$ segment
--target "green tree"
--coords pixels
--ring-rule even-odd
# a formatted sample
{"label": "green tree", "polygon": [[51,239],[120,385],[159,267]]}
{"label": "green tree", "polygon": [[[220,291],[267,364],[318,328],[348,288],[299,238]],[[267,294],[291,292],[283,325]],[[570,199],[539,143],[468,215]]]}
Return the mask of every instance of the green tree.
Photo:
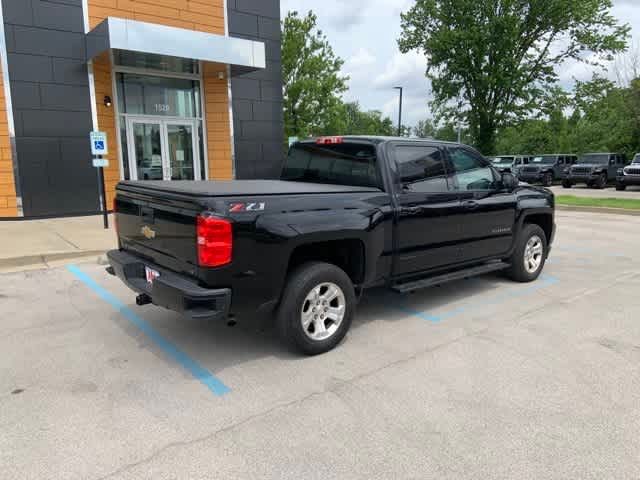
{"label": "green tree", "polygon": [[435,138],[436,130],[435,124],[432,119],[420,120],[413,130],[413,135],[419,138]]}
{"label": "green tree", "polygon": [[344,127],[344,121],[341,117],[343,106],[341,96],[347,89],[348,78],[341,75],[340,71],[343,65],[343,60],[336,56],[325,35],[317,27],[317,16],[311,11],[304,17],[300,17],[297,11],[288,13],[283,22],[282,55],[282,62],[284,85],[284,111],[286,136],[306,137],[333,133]]}
{"label": "green tree", "polygon": [[584,61],[588,58],[609,59],[615,53],[625,50],[629,27],[619,25],[610,13],[612,0],[416,0],[415,5],[407,12],[402,14],[402,33],[398,43],[402,52],[417,50],[427,56],[429,66],[426,74],[431,82],[434,96],[433,107],[444,119],[455,120],[460,114],[469,126],[474,143],[484,153],[491,154],[495,152],[497,130],[538,110],[542,94],[558,82],[557,68],[569,59]]}
{"label": "green tree", "polygon": [[498,154],[524,155],[552,153],[560,153],[561,149],[557,148],[558,135],[551,129],[549,120],[537,119],[529,119],[520,122],[512,126],[499,130],[496,143],[496,150]]}
{"label": "green tree", "polygon": [[640,79],[632,80],[627,87],[621,87],[602,77],[594,76],[590,82],[577,82],[572,95],[558,92],[547,100],[547,106],[542,106],[546,113],[542,118],[525,120],[498,130],[496,147],[499,153],[508,154],[583,153],[594,151],[611,151],[625,153],[630,157],[640,150]]}
{"label": "green tree", "polygon": [[575,89],[575,109],[580,112],[580,118],[576,123],[571,134],[573,147],[579,153],[584,153],[588,151],[612,151],[625,153],[629,156],[633,155],[640,146],[637,118],[634,113],[636,109],[634,85],[633,81],[629,88],[621,88],[606,79],[596,76],[590,82],[577,82]]}
{"label": "green tree", "polygon": [[390,118],[384,117],[381,112],[376,110],[370,111],[363,111],[357,102],[346,103],[342,107],[342,117],[345,123],[343,129],[334,131],[333,134],[354,135],[377,135],[390,136],[396,134],[396,128]]}

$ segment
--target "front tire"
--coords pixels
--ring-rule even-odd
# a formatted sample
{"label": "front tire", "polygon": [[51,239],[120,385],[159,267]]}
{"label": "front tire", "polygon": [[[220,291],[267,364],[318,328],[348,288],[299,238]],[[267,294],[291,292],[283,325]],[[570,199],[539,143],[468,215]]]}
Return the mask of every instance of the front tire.
{"label": "front tire", "polygon": [[602,173],[603,174],[600,174],[598,178],[594,184],[595,189],[603,189],[606,187],[607,183],[607,178],[606,174]]}
{"label": "front tire", "polygon": [[548,171],[545,175],[544,173],[543,182],[543,186],[547,187],[551,187],[553,184],[554,176],[553,178],[553,173],[549,172]]}
{"label": "front tire", "polygon": [[535,281],[540,275],[544,267],[548,253],[548,248],[547,239],[545,233],[541,227],[535,224],[525,224],[522,231],[519,236],[515,250],[510,260],[511,264],[508,274],[511,279],[518,282],[525,283]]}
{"label": "front tire", "polygon": [[620,183],[616,184],[616,190],[619,191],[625,191],[627,187],[625,186],[627,185],[619,184]]}
{"label": "front tire", "polygon": [[353,283],[343,270],[332,264],[316,262],[302,264],[289,276],[277,314],[277,325],[280,336],[290,348],[307,355],[317,355],[330,351],[342,341],[350,328],[355,311],[356,299]]}
{"label": "front tire", "polygon": [[572,183],[570,181],[566,180],[565,179],[562,183],[563,188],[568,189],[572,188]]}

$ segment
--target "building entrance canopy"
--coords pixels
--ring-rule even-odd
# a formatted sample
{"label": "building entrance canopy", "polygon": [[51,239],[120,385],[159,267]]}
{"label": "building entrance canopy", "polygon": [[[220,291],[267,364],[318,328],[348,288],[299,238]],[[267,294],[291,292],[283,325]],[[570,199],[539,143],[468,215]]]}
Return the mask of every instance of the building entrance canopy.
{"label": "building entrance canopy", "polygon": [[87,61],[91,60],[105,52],[113,49],[144,54],[150,54],[227,64],[231,66],[231,75],[235,76],[266,68],[265,44],[261,42],[148,23],[132,20],[109,17],[87,34]]}

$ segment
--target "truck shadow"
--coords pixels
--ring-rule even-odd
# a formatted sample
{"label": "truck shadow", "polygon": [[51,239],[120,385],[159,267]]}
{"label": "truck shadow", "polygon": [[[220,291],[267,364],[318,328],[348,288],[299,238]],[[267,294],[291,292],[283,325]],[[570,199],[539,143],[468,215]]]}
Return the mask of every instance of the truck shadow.
{"label": "truck shadow", "polygon": [[[275,358],[292,361],[303,361],[307,358],[289,350],[280,340],[276,332],[274,318],[257,319],[239,318],[236,326],[228,328],[227,324],[187,319],[175,313],[153,306],[141,309],[133,305],[129,305],[133,311],[151,325],[160,334],[212,373],[267,358]],[[375,322],[402,322],[413,316],[408,310],[416,312],[436,312],[477,295],[484,296],[500,290],[511,284],[498,275],[492,274],[482,277],[454,282],[440,287],[433,287],[403,296],[382,288],[367,291],[361,301],[352,326],[352,333],[356,336],[359,329],[368,328]],[[116,321],[125,332],[136,339],[140,348],[149,349],[165,362],[175,365],[155,344],[124,318],[118,315]],[[348,346],[349,335],[342,346]],[[185,370],[184,375],[190,376]]]}
{"label": "truck shadow", "polygon": [[448,310],[450,306],[454,305],[479,295],[484,297],[501,291],[514,284],[499,274],[490,274],[482,276],[453,282],[433,287],[407,294],[399,294],[386,289],[377,289],[372,291],[361,300],[358,317],[365,321],[377,312],[384,311],[389,315],[389,319],[403,321],[408,315],[420,314],[427,318],[431,317],[435,318],[435,314],[443,310]]}

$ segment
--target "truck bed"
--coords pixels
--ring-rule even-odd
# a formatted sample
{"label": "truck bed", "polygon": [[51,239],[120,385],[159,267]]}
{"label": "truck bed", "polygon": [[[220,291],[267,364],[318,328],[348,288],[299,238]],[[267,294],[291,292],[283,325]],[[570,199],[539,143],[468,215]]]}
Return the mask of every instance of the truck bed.
{"label": "truck bed", "polygon": [[234,181],[122,181],[118,186],[118,190],[131,192],[142,191],[146,192],[153,191],[199,197],[226,197],[249,196],[282,195],[343,193],[372,192],[378,191],[376,188],[299,182],[272,180],[238,180]]}

